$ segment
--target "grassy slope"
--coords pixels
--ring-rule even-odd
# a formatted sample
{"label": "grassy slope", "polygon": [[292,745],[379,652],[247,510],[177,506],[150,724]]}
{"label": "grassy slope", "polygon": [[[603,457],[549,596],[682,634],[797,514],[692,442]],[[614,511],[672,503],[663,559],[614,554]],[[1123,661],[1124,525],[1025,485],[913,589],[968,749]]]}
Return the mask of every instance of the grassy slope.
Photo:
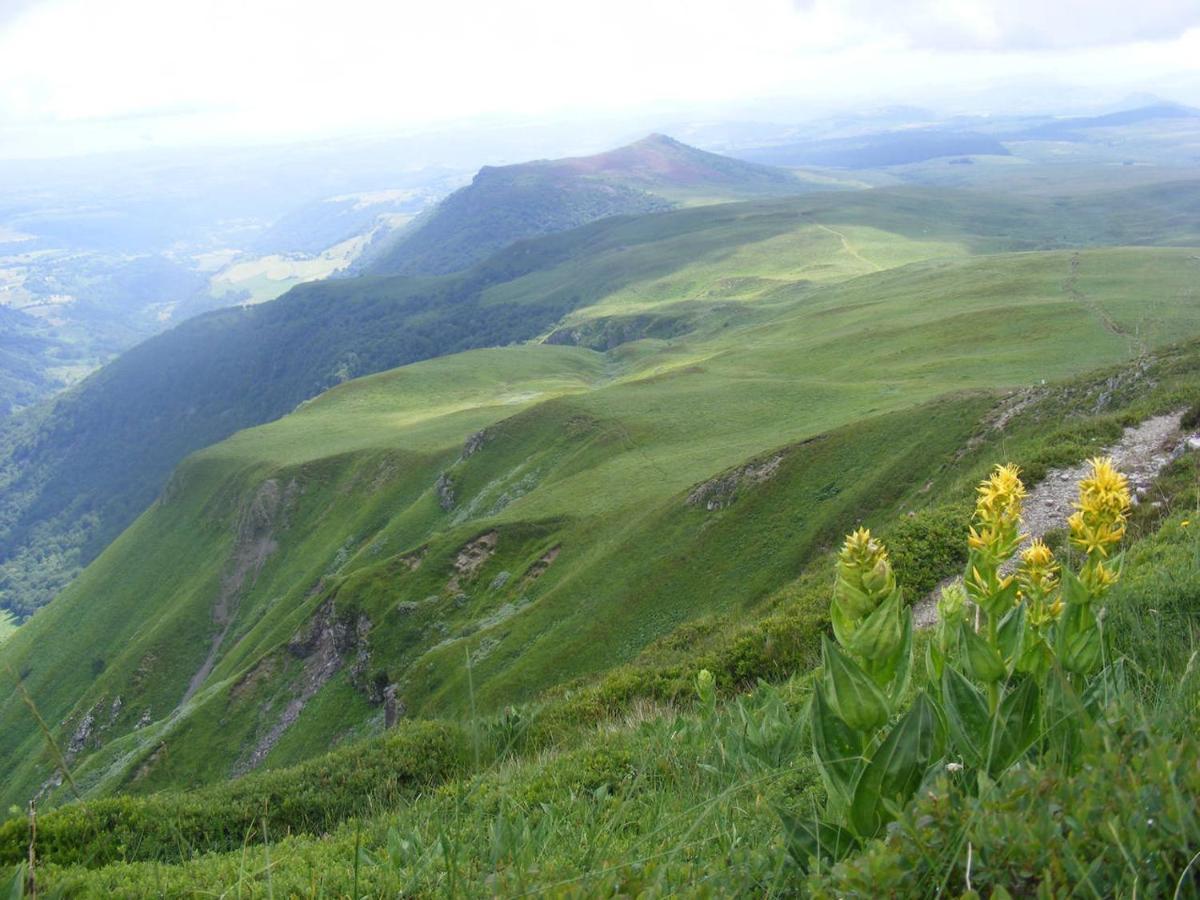
{"label": "grassy slope", "polygon": [[[551,328],[571,311],[606,302],[621,310],[620,291],[661,295],[672,274],[704,287],[699,303],[671,310],[671,321],[620,324],[623,341],[659,327],[668,334],[687,330],[695,317],[717,315],[729,290],[722,268],[749,274],[769,255],[778,275],[820,269],[825,281],[861,274],[865,264],[811,220],[836,229],[844,222],[877,221],[891,232],[876,240],[871,252],[901,261],[949,252],[947,236],[972,250],[1011,249],[1014,222],[1036,222],[1042,207],[967,194],[939,201],[942,216],[933,241],[925,233],[934,197],[910,190],[851,202],[836,196],[690,209],[648,217],[611,220],[514,246],[462,275],[436,279],[356,279],[305,285],[275,302],[203,316],[135,348],[40,413],[3,435],[0,451],[0,603],[24,613],[46,601],[147,506],[183,456],[243,428],[276,418],[340,380],[451,352],[527,339]],[[1142,227],[1166,241],[1178,232],[1177,223],[1146,218]],[[791,240],[788,235],[815,235],[821,240]],[[750,287],[741,299],[756,297],[762,288]],[[1037,246],[1022,234],[1015,246]],[[1054,243],[1052,231],[1037,240]]]}
{"label": "grassy slope", "polygon": [[[785,858],[772,802],[805,810],[821,796],[804,737],[805,678],[732,698],[710,718],[690,705],[686,694],[671,705],[639,703],[631,673],[605,679],[599,690],[619,699],[614,711],[567,725],[565,709],[588,710],[567,695],[502,718],[472,720],[455,737],[468,759],[446,763],[447,734],[414,727],[362,746],[355,768],[347,752],[310,766],[190,795],[92,803],[44,819],[43,851],[53,864],[42,877],[78,896],[175,894],[220,886],[251,897],[282,893],[313,897],[356,893],[485,895],[531,893],[569,896],[672,895],[706,886],[718,895],[791,893],[802,878]],[[1051,768],[1013,773],[1011,791],[992,808],[986,825],[960,821],[943,804],[914,810],[909,830],[831,877],[826,872],[809,885],[832,896],[871,896],[886,882],[901,896],[926,896],[942,878],[957,893],[968,857],[956,843],[965,833],[975,846],[974,883],[1028,886],[1042,879],[1064,891],[1082,877],[1102,893],[1135,883],[1152,894],[1170,894],[1200,832],[1184,791],[1197,789],[1193,771],[1169,763],[1194,752],[1194,682],[1178,683],[1196,641],[1197,537],[1178,523],[1195,501],[1196,460],[1189,456],[1177,463],[1155,490],[1167,509],[1140,509],[1130,541],[1147,535],[1130,553],[1119,591],[1109,599],[1115,650],[1129,654],[1141,673],[1111,717],[1116,741],[1096,748],[1083,774],[1072,780]],[[1002,432],[981,432],[971,451],[951,455],[926,503],[968,505],[972,481],[992,459],[1013,459],[1035,474],[1050,460],[1070,462],[1132,422],[1195,396],[1200,360],[1194,345],[1186,352],[1037,395]],[[640,663],[647,673],[681,667],[685,690],[698,666],[710,666],[724,685],[738,672],[705,651],[706,637],[757,628],[742,611],[678,633]],[[821,611],[827,602],[824,560],[821,577],[791,583],[776,594],[784,619]],[[394,797],[395,784],[370,785],[388,759],[402,780],[417,771],[434,781],[419,796]],[[0,828],[2,861],[15,861],[24,847],[19,819]],[[780,508],[772,482],[746,495],[758,514]],[[1042,810],[1057,801],[1086,816],[1062,830]],[[1128,869],[1127,846],[1136,846],[1154,862],[1145,869]],[[1120,804],[1152,805],[1156,830]],[[278,838],[287,827],[331,834]],[[270,814],[270,843],[253,818]]]}
{"label": "grassy slope", "polygon": [[[530,346],[452,356],[344,385],[275,424],[248,431],[189,459],[158,502],[63,595],[13,638],[3,653],[66,741],[89,708],[98,728],[78,758],[80,782],[103,791],[132,778],[134,790],[223,779],[238,766],[306,683],[305,662],[284,646],[304,637],[315,610],[331,598],[349,630],[367,622],[370,657],[355,689],[343,669],[320,691],[266,759],[274,765],[296,760],[379,726],[362,684],[378,676],[397,683],[412,713],[463,710],[471,654],[476,703],[494,709],[574,676],[602,671],[699,613],[755,604],[852,521],[918,490],[969,434],[983,407],[968,397],[907,417],[902,411],[950,393],[1030,384],[1136,356],[1142,349],[1200,329],[1193,296],[1197,264],[1190,250],[1115,249],[992,256],[914,264],[822,288],[798,283],[764,295],[742,324],[710,322],[686,341],[638,343],[607,354],[572,347]],[[711,514],[682,502],[692,486],[748,459],[849,425],[851,429],[789,451],[767,508],[739,504]],[[23,708],[16,696],[0,704],[0,756],[19,761],[6,784],[5,801],[32,789],[48,772]],[[229,600],[234,622],[203,691],[176,709],[209,647],[214,605],[239,558],[263,538],[276,545]],[[452,585],[454,557],[471,539],[494,528],[499,534],[495,555],[473,576]],[[444,472],[455,486],[456,507],[441,510],[433,485]],[[538,558],[556,546],[560,555],[536,582],[525,577]],[[482,449],[460,460],[465,438],[490,425]],[[132,729],[145,710],[153,724]],[[403,562],[424,553],[415,572]]]}

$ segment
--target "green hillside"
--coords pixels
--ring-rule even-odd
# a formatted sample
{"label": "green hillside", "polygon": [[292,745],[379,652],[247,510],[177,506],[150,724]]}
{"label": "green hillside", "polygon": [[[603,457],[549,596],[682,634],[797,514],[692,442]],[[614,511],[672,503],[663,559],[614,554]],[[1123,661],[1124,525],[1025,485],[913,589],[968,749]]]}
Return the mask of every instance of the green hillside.
{"label": "green hillside", "polygon": [[275,302],[202,316],[135,348],[45,409],[30,411],[5,431],[0,452],[0,604],[24,616],[48,600],[149,505],[182,457],[247,427],[276,419],[330,386],[354,377],[443,354],[537,338],[606,350],[640,338],[671,339],[690,332],[748,322],[777,300],[793,301],[797,293],[918,261],[990,253],[1110,244],[1200,244],[1197,182],[1067,197],[1012,197],[964,191],[913,188],[831,193],[690,208],[647,216],[615,218],[518,244],[462,273],[438,278],[359,278],[303,285]]}
{"label": "green hillside", "polygon": [[[670,510],[634,544],[662,580],[704,579],[686,592],[688,621],[640,651],[623,649],[610,633],[604,673],[500,712],[485,694],[443,722],[412,721],[306,764],[282,767],[190,792],[93,799],[40,816],[41,885],[74,896],[188,894],[218,888],[251,896],[321,896],[555,894],[570,896],[691,893],[699,878],[719,894],[792,894],[805,885],[819,896],[867,896],[883,877],[902,896],[924,896],[941,880],[961,887],[968,858],[956,841],[971,836],[976,885],[1042,884],[1065,891],[1083,879],[1112,888],[1138,883],[1153,897],[1191,886],[1185,867],[1200,830],[1194,816],[1195,677],[1185,663],[1195,647],[1196,536],[1187,515],[1196,502],[1194,453],[1176,462],[1152,487],[1160,505],[1135,516],[1121,584],[1110,597],[1112,648],[1138,666],[1105,721],[1078,774],[1046,762],[1016,769],[983,802],[939,803],[948,787],[938,784],[903,819],[905,830],[839,867],[802,874],[788,856],[775,805],[804,811],[824,793],[808,751],[807,701],[828,599],[828,553],[804,549],[805,517],[853,491],[825,546],[860,518],[886,535],[906,587],[926,586],[962,561],[955,553],[974,481],[995,459],[1017,460],[1033,483],[1048,466],[1074,462],[1151,414],[1176,409],[1200,389],[1200,347],[1194,344],[1008,398],[964,394],[860,421],[790,450],[772,475],[704,496],[728,504],[710,511]],[[469,383],[489,362],[472,353],[348,385],[296,415],[190,460],[164,507],[196,501],[204,513],[228,490],[212,472],[240,460],[278,476],[288,468],[313,477],[294,497],[293,522],[312,539],[325,526],[307,527],[310,496],[345,521],[336,496],[354,485],[314,459],[323,452],[403,469],[403,458],[440,443],[451,431],[396,398],[393,382],[447,364]],[[261,710],[269,682],[312,656],[296,641],[196,695],[176,729],[151,724],[139,751],[104,696],[94,755],[74,771],[83,793],[104,793],[97,757],[119,760],[126,793],[198,781],[206,749],[224,759],[249,704]],[[342,562],[342,575],[324,575],[350,633],[371,605],[369,581],[390,594],[387,613],[367,630],[373,662],[421,611],[403,594],[411,578],[440,565],[435,540],[414,572],[403,553]],[[637,383],[590,388],[599,374],[586,350],[528,348],[510,363],[528,387],[576,400]],[[348,728],[347,705],[376,718],[342,668],[302,713],[295,729],[336,721],[345,742],[379,728]],[[416,429],[410,446],[348,453],[346,436],[312,427],[341,408],[344,426],[367,412],[368,447],[391,426]],[[495,622],[459,641],[475,651],[454,661],[478,690],[510,678],[486,667],[504,646],[478,653]],[[496,553],[465,586],[477,598],[496,589],[493,565],[520,533],[540,550],[542,536],[499,515]],[[550,630],[557,619],[541,610],[576,565],[568,539],[537,583],[560,580],[506,622],[539,616]],[[22,818],[0,824],[0,864],[18,863],[30,838]],[[303,622],[265,610],[241,640],[263,643],[265,630],[305,634]],[[88,578],[132,541],[151,551],[157,507],[89,570]],[[702,666],[716,673],[722,700],[712,708],[696,703],[692,684]],[[713,602],[731,556],[742,561],[733,602]],[[788,558],[757,599],[749,582],[775,554]],[[373,465],[356,476],[369,495],[395,501]],[[1137,841],[1155,864],[1131,873],[1121,847]],[[1161,829],[1119,812],[1131,804],[1149,804]],[[1054,806],[1090,813],[1059,831]],[[501,442],[487,439],[465,460],[482,462]],[[249,517],[260,519],[272,506],[260,488]],[[444,392],[432,405],[459,409],[461,397]],[[148,663],[142,698],[164,668]],[[288,754],[312,753],[311,737],[293,742]],[[67,604],[57,602],[30,622],[33,629]],[[307,449],[294,441],[303,430],[325,449]],[[32,695],[45,696],[31,671],[24,680]],[[454,604],[441,598],[443,621],[453,622]],[[290,553],[286,528],[273,555]],[[611,577],[620,579],[621,560],[610,554]],[[255,529],[242,515],[239,541]],[[259,580],[278,577],[268,559]]]}
{"label": "green hillside", "polygon": [[593,156],[531,162],[481,169],[469,185],[455,192],[386,245],[372,250],[358,269],[373,274],[439,275],[462,270],[521,239],[568,230],[606,217],[666,211],[679,204],[708,203],[805,192],[816,188],[790,172],[720,156],[691,147],[656,133],[630,145]]}
{"label": "green hillside", "polygon": [[[701,615],[755,609],[855,522],[889,518],[933,492],[1000,392],[1131,359],[1200,329],[1194,249],[1112,248],[991,255],[915,263],[827,285],[798,281],[770,290],[738,316],[709,315],[686,338],[638,340],[609,351],[539,344],[453,355],[344,384],[276,423],[243,432],[186,460],[153,505],[55,601],[16,633],[2,653],[70,753],[76,780],[86,793],[212,783],[258,767],[292,763],[380,728],[382,690],[391,685],[410,716],[438,716],[499,709],[575,677],[593,676],[637,655],[649,643]],[[53,774],[20,694],[0,702],[0,757],[16,761],[4,782],[4,803],[25,796]]]}

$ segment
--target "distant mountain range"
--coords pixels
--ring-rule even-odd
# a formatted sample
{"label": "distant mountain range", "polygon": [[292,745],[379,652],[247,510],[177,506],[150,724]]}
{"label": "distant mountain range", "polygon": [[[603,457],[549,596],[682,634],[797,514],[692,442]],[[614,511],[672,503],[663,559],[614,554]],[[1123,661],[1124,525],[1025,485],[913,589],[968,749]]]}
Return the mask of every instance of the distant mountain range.
{"label": "distant mountain range", "polygon": [[947,156],[987,155],[1008,156],[1010,151],[995,136],[969,131],[948,131],[940,129],[908,129],[849,137],[781,145],[746,151],[740,154],[750,160],[780,166],[820,166],[853,169],[863,169],[907,164]]}
{"label": "distant mountain range", "polygon": [[355,271],[372,274],[436,275],[459,271],[519,239],[566,230],[609,216],[666,211],[680,204],[800,193],[815,187],[786,171],[702,151],[658,133],[627,146],[592,156],[530,162],[510,166],[482,168],[469,185],[453,193],[397,237],[366,255]]}
{"label": "distant mountain range", "polygon": [[990,123],[983,117],[969,117],[962,121],[870,132],[846,136],[776,143],[739,151],[739,157],[756,162],[776,166],[811,166],[858,170],[900,166],[953,157],[982,156],[1011,156],[1013,151],[1005,145],[1005,141],[1087,141],[1091,130],[1143,125],[1159,121],[1182,120],[1200,117],[1200,110],[1173,103],[1155,103],[1097,116],[1056,118],[1032,117]]}

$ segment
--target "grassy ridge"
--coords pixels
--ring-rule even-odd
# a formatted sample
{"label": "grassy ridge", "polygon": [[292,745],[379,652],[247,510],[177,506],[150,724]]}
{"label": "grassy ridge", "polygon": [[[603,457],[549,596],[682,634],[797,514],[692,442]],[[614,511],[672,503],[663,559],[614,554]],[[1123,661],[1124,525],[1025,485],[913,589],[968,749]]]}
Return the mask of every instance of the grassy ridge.
{"label": "grassy ridge", "polygon": [[1193,212],[1200,190],[1195,182],[1068,198],[1014,198],[959,191],[911,189],[832,193],[685,209],[656,215],[610,219],[567,232],[519,243],[459,275],[430,279],[352,279],[303,285],[276,302],[199,317],[134,349],[47,408],[26,415],[0,438],[0,604],[23,615],[45,602],[146,508],[182,457],[244,428],[277,418],[341,380],[475,347],[503,345],[558,330],[561,339],[607,348],[648,334],[668,339],[696,328],[716,330],[738,322],[781,292],[791,302],[798,293],[922,259],[1119,242],[1177,244],[1200,241]]}
{"label": "grassy ridge", "polygon": [[[469,720],[463,737],[472,747],[444,785],[398,805],[373,801],[369,778],[326,794],[328,837],[280,837],[282,831],[308,832],[314,827],[288,799],[312,789],[317,765],[252,777],[236,792],[248,801],[272,784],[278,798],[265,804],[270,841],[252,821],[241,838],[196,829],[171,831],[206,810],[219,819],[238,810],[221,786],[182,796],[88,803],[46,815],[48,880],[75,895],[182,893],[217,885],[255,897],[281,891],[307,897],[348,893],[452,893],[471,896],[532,892],[588,897],[644,891],[653,896],[689,891],[701,882],[718,893],[790,893],[802,883],[781,847],[772,801],[804,809],[821,798],[805,739],[806,677],[741,695],[737,690],[755,676],[783,679],[807,668],[827,603],[828,559],[818,570],[784,586],[767,604],[688,625],[605,677],[498,716]],[[1080,777],[1046,768],[1013,773],[984,810],[967,811],[938,802],[938,790],[915,806],[900,833],[832,872],[817,873],[807,887],[823,896],[871,896],[884,881],[903,896],[925,896],[935,883],[964,886],[965,839],[974,847],[974,884],[1012,886],[1042,883],[1064,890],[1083,880],[1103,891],[1136,882],[1153,895],[1172,895],[1200,829],[1194,814],[1194,769],[1171,764],[1194,755],[1195,687],[1178,680],[1196,646],[1197,535],[1181,522],[1196,502],[1196,458],[1177,461],[1155,490],[1164,507],[1140,510],[1120,587],[1112,597],[1114,651],[1129,654],[1136,671],[1130,694],[1112,708]],[[995,458],[1014,459],[1032,473],[1082,457],[1120,432],[1120,425],[1178,405],[1200,385],[1200,357],[1194,346],[1141,365],[1040,392],[1002,431],[981,431],[971,450],[951,460],[928,499],[965,517],[974,479]],[[870,523],[890,525],[889,544],[909,552],[906,586],[922,565],[941,575],[927,537],[942,530],[929,519],[919,529],[892,513]],[[88,861],[73,855],[94,845],[86,826],[111,807],[144,824],[140,846],[107,843]],[[714,671],[731,696],[712,716],[692,705],[691,680],[701,665]],[[8,859],[22,847],[23,823],[16,819],[0,829]],[[1066,827],[1044,811],[1055,804],[1087,814]],[[1125,849],[1132,845],[1154,865],[1131,871]],[[783,639],[790,621],[807,639],[790,649]],[[349,751],[320,764],[328,772],[351,758]],[[336,815],[357,805],[355,820],[338,827]],[[357,751],[370,764],[379,742]],[[1155,827],[1139,813],[1149,802]]]}
{"label": "grassy ridge", "polygon": [[[392,683],[411,713],[461,712],[468,701],[466,660],[470,658],[476,703],[485,710],[528,698],[565,679],[603,671],[689,619],[762,601],[855,519],[895,509],[922,488],[966,441],[988,401],[962,392],[1035,383],[1141,355],[1146,348],[1199,328],[1192,295],[1196,262],[1189,250],[1114,249],[980,257],[914,264],[822,288],[800,285],[778,290],[754,304],[742,323],[708,324],[683,341],[642,341],[605,354],[574,347],[536,345],[452,356],[344,385],[277,423],[245,432],[189,459],[156,504],[56,603],[15,636],[3,652],[61,734],[87,791],[146,790],[216,781],[258,765],[288,764],[380,728],[379,690]],[[0,754],[19,761],[6,782],[5,797],[21,797],[51,774],[22,705],[16,697],[0,702]]]}

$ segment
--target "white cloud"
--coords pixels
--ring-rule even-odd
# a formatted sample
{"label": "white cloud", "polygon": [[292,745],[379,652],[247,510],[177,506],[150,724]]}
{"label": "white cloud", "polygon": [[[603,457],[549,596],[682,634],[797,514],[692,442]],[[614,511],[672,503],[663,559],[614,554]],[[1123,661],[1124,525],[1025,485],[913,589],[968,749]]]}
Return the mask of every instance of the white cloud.
{"label": "white cloud", "polygon": [[[591,109],[617,111],[657,104],[719,102],[770,95],[826,101],[944,89],[951,70],[956,82],[1049,71],[1085,81],[1121,70],[1149,74],[1198,65],[1179,31],[1195,19],[1195,4],[1142,0],[1135,7],[1110,0],[913,0],[608,0],[600,4],[550,0],[444,0],[435,4],[410,0],[47,0],[16,0],[15,14],[0,17],[0,141],[13,134],[94,134],[96,128],[155,141],[304,134],[420,123],[482,115],[534,115]],[[1131,41],[1162,38],[1147,55]],[[962,53],[983,46],[997,54]]]}
{"label": "white cloud", "polygon": [[960,50],[968,49],[1041,50],[1099,46],[1175,39],[1191,28],[1200,27],[1200,5],[1193,0],[1007,0],[796,0],[796,10],[808,15],[821,10],[852,18],[880,31],[904,36],[913,46]]}

